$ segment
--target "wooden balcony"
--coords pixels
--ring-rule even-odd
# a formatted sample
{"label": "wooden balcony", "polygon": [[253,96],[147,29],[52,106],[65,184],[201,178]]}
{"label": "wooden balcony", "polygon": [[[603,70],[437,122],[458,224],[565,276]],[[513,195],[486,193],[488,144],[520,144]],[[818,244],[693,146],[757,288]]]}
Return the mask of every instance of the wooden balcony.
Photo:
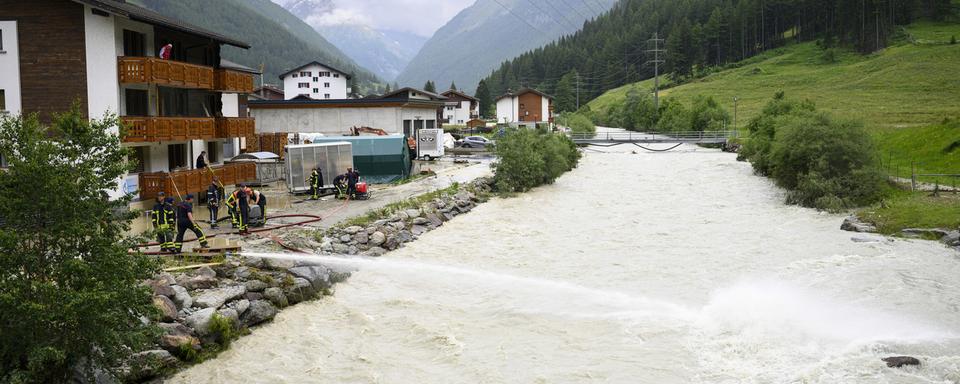
{"label": "wooden balcony", "polygon": [[255,122],[254,118],[226,117],[216,117],[216,138],[232,138],[253,136],[255,131]]}
{"label": "wooden balcony", "polygon": [[134,117],[124,116],[121,120],[126,130],[122,142],[152,142],[212,139],[217,138],[217,129],[214,118],[202,117]]}
{"label": "wooden balcony", "polygon": [[254,79],[252,74],[228,69],[217,69],[214,73],[214,89],[218,91],[230,93],[253,93],[254,85]]}
{"label": "wooden balcony", "polygon": [[212,67],[151,57],[132,57],[124,56],[118,58],[118,76],[121,84],[140,83],[153,84],[171,87],[199,89],[214,89],[214,71]]}
{"label": "wooden balcony", "polygon": [[226,187],[226,193],[232,192],[231,186],[256,179],[256,165],[251,162],[241,162],[228,164],[200,169],[165,172],[139,173],[140,199],[151,199],[156,197],[159,192],[163,192],[168,196],[177,196],[177,192],[184,195],[191,193],[197,194],[206,190],[212,181],[214,176]]}

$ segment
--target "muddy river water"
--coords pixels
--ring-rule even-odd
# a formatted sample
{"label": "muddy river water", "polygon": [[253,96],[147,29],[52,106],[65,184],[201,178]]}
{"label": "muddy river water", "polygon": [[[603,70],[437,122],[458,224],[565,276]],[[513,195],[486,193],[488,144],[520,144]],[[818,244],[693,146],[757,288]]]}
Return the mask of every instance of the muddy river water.
{"label": "muddy river water", "polygon": [[[783,204],[783,192],[728,154],[687,145],[669,153],[632,153],[625,147],[602,153],[588,151],[578,168],[551,185],[508,199],[495,199],[379,259],[358,262],[359,271],[336,289],[336,295],[283,310],[273,322],[240,339],[219,357],[193,367],[168,380],[173,383],[692,383],[954,383],[960,381],[960,256],[936,242],[888,239],[839,231],[842,217]],[[879,358],[903,354],[921,358],[921,368],[889,369]]]}

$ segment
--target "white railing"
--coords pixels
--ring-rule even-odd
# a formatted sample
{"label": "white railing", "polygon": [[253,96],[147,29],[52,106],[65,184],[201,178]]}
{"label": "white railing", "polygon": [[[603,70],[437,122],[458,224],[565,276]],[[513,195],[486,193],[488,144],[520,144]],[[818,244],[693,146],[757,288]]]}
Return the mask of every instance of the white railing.
{"label": "white railing", "polygon": [[658,142],[681,141],[685,142],[706,141],[718,141],[738,137],[738,131],[683,131],[679,132],[664,132],[656,133],[634,132],[608,132],[586,133],[570,133],[569,137],[575,141],[594,141],[617,142]]}

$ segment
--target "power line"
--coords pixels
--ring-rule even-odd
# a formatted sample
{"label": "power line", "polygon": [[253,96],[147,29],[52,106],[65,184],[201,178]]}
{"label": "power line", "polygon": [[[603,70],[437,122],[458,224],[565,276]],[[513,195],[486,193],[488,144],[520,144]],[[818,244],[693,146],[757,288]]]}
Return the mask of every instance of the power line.
{"label": "power line", "polygon": [[[544,14],[548,16],[554,22],[561,26],[562,29],[566,27],[562,24],[545,10],[541,8],[538,4],[536,4],[535,0],[526,0]],[[568,23],[568,25],[576,29],[576,26],[564,15],[551,6],[551,8],[563,17]],[[550,5],[549,1],[547,4]]]}
{"label": "power line", "polygon": [[547,33],[543,31],[531,24],[525,19],[521,17],[516,14],[510,9],[508,8],[498,0],[492,0],[495,2],[499,5],[505,10],[509,13],[535,30],[546,35]]}
{"label": "power line", "polygon": [[590,5],[589,4],[587,0],[581,0],[587,7],[590,11],[594,13],[594,17],[596,17],[600,15],[600,12],[598,12]]}
{"label": "power line", "polygon": [[574,11],[582,17],[584,21],[591,19],[579,11],[579,9],[575,7],[571,7],[566,1],[567,0],[559,0],[566,6]]}

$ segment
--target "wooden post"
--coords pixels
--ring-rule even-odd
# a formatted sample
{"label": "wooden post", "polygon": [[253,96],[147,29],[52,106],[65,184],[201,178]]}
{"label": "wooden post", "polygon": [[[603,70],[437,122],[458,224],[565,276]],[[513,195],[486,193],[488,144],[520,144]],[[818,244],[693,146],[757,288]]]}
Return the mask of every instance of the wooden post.
{"label": "wooden post", "polygon": [[911,189],[912,191],[916,191],[917,185],[917,180],[916,173],[915,162],[911,162]]}

